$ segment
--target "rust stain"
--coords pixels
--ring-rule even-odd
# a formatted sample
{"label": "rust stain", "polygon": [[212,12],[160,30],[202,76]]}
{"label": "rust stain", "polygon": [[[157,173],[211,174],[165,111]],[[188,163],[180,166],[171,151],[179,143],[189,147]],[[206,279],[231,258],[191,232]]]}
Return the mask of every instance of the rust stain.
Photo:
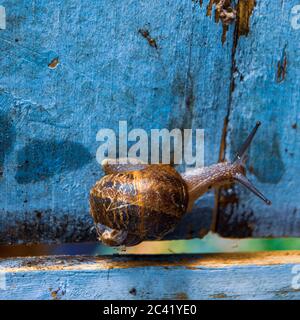
{"label": "rust stain", "polygon": [[154,48],[157,49],[158,49],[158,47],[155,39],[151,37],[149,30],[145,29],[139,29],[138,32],[147,40],[149,45]]}
{"label": "rust stain", "polygon": [[174,299],[177,300],[187,300],[189,299],[188,295],[184,292],[179,292],[175,294]]}
{"label": "rust stain", "polygon": [[237,31],[238,37],[243,36],[247,36],[250,30],[250,18],[256,5],[256,0],[239,0],[237,6],[236,10],[237,12]]}

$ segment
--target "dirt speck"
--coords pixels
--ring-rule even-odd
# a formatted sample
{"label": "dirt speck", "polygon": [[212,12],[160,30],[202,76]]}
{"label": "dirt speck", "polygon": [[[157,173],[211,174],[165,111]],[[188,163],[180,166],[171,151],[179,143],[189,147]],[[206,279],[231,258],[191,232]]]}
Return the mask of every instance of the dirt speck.
{"label": "dirt speck", "polygon": [[54,69],[58,66],[59,62],[59,59],[58,58],[54,58],[48,65],[48,66],[50,69]]}
{"label": "dirt speck", "polygon": [[282,58],[277,64],[277,72],[276,79],[278,83],[280,83],[284,81],[286,77],[287,69],[287,58],[286,53],[285,51]]}
{"label": "dirt speck", "polygon": [[145,38],[150,46],[156,49],[158,49],[158,46],[156,40],[152,37],[151,36],[149,30],[145,29],[139,29],[138,31],[142,36],[143,37]]}
{"label": "dirt speck", "polygon": [[65,295],[65,291],[60,288],[56,289],[58,290],[54,290],[51,288],[49,288],[49,291],[53,300],[60,300],[62,297],[63,296]]}
{"label": "dirt speck", "polygon": [[136,296],[137,292],[136,288],[131,288],[129,291],[130,294],[134,296]]}

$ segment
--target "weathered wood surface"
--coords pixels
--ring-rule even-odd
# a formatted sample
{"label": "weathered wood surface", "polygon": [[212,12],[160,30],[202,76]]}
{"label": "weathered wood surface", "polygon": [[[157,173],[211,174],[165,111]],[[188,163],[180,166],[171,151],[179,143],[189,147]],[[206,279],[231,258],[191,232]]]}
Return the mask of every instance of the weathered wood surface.
{"label": "weathered wood surface", "polygon": [[[0,185],[0,243],[45,242],[68,242],[95,239],[88,204],[89,189],[102,174],[100,167],[95,158],[97,148],[96,135],[100,128],[111,128],[117,130],[119,120],[128,120],[128,129],[142,128],[148,131],[154,128],[206,128],[206,163],[217,161],[228,96],[231,65],[232,27],[228,33],[229,40],[222,46],[221,40],[222,28],[205,15],[206,9],[189,0],[163,1],[104,0],[100,1],[24,1],[10,0],[1,2],[6,9],[6,30],[0,30],[0,66],[1,70],[0,87],[0,166],[1,170]],[[188,216],[171,238],[197,237],[206,233],[210,229],[214,198],[212,193],[204,198],[194,213]],[[142,28],[148,30],[158,47],[153,47],[138,31]]]}
{"label": "weathered wood surface", "polygon": [[256,1],[250,21],[250,31],[247,37],[239,37],[234,54],[234,89],[231,94],[231,102],[229,106],[229,121],[227,129],[226,151],[227,157],[232,157],[257,118],[263,123],[250,151],[248,165],[250,179],[272,200],[272,207],[265,206],[246,191],[238,187],[227,197],[221,197],[217,232],[226,237],[265,237],[300,236],[300,141],[299,137],[300,119],[299,107],[300,101],[299,85],[300,81],[300,30],[292,29],[292,8],[300,3],[298,1],[282,0],[273,1]]}
{"label": "weathered wood surface", "polygon": [[[128,120],[129,129],[140,128],[148,130],[155,128],[205,128],[205,164],[209,165],[225,155],[231,156],[256,120],[261,119],[263,125],[250,155],[251,178],[273,201],[273,206],[269,208],[239,188],[215,202],[212,192],[199,201],[192,214],[186,216],[176,231],[168,237],[173,239],[201,237],[214,227],[221,235],[233,237],[266,236],[300,236],[298,157],[299,142],[297,125],[299,94],[299,55],[300,31],[292,30],[290,21],[291,9],[298,1],[277,0],[269,2],[258,0],[253,8],[250,0],[238,0],[238,22],[229,26],[226,40],[222,46],[222,26],[206,15],[207,0],[200,8],[199,1],[186,0],[162,1],[107,0],[93,1],[25,1],[9,0],[1,3],[6,9],[6,29],[0,32],[0,243],[69,242],[95,239],[88,207],[88,194],[90,187],[103,175],[95,158],[97,148],[96,133],[101,128],[117,129],[119,120]],[[156,45],[139,32],[141,28],[149,32]]]}
{"label": "weathered wood surface", "polygon": [[5,289],[2,281],[1,299],[300,299],[299,273],[300,269],[300,251],[290,252],[239,254],[146,256],[84,257],[67,257],[63,256],[51,257],[23,258],[0,260],[0,266],[3,276],[5,272]]}

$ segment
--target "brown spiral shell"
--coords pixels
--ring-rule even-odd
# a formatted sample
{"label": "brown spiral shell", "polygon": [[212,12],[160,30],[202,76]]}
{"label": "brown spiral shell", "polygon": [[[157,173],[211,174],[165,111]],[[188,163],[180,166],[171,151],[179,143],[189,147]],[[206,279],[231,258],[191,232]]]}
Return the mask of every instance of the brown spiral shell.
{"label": "brown spiral shell", "polygon": [[[145,169],[140,170],[112,173],[105,176],[95,184],[91,191],[90,196],[91,213],[97,226],[98,223],[103,229],[111,230],[112,237],[108,240],[103,237],[102,241],[109,245],[124,245],[128,246],[137,244],[145,240],[152,240],[161,239],[164,235],[173,230],[187,210],[188,200],[188,196],[186,186],[183,180],[177,171],[169,165],[156,164],[147,166]],[[112,235],[120,233],[117,231],[122,231],[123,237],[115,237]]]}

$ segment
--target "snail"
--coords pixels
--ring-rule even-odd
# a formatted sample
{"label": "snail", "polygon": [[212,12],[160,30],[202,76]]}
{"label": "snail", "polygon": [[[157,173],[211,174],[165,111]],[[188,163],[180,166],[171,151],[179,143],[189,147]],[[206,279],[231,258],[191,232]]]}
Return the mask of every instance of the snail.
{"label": "snail", "polygon": [[90,192],[90,202],[91,214],[94,220],[99,239],[105,244],[111,246],[132,246],[146,240],[157,240],[161,239],[175,228],[185,214],[192,209],[194,202],[211,188],[220,187],[231,182],[238,182],[251,191],[268,205],[272,204],[248,179],[245,174],[246,152],[260,124],[258,122],[238,152],[233,162],[222,162],[206,167],[192,169],[182,174],[178,173],[171,165],[163,164],[154,164],[113,162],[106,159],[102,163],[105,176],[97,182]]}

